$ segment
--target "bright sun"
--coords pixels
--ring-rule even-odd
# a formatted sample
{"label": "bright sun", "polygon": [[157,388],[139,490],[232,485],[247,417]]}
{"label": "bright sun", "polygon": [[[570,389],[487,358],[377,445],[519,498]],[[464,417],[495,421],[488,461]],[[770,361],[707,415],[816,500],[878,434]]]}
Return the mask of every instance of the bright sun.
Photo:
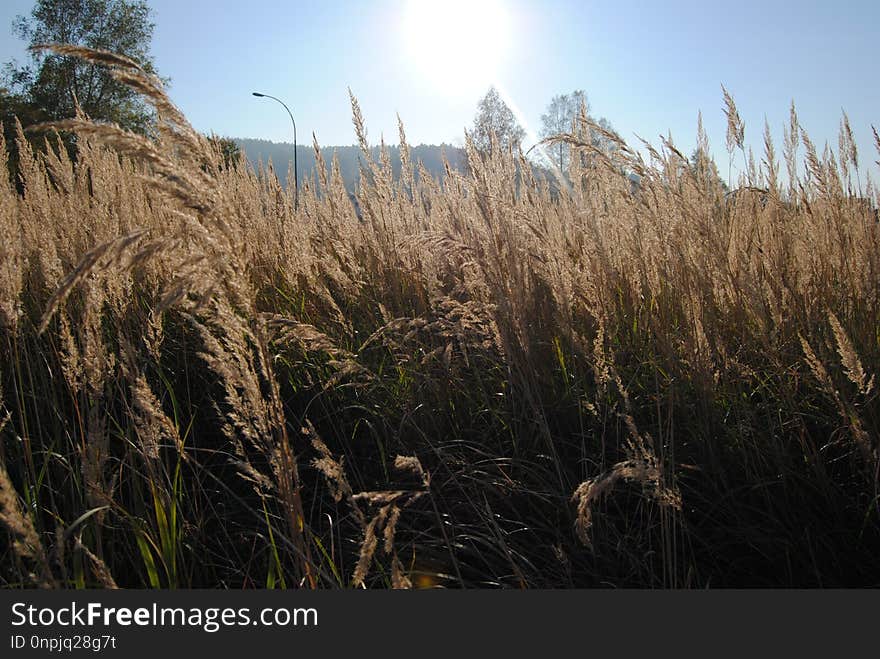
{"label": "bright sun", "polygon": [[433,87],[440,88],[443,92],[472,94],[475,90],[495,82],[509,46],[510,34],[509,16],[501,0],[408,0],[404,13],[403,34],[406,47],[406,55],[415,66],[418,74]]}

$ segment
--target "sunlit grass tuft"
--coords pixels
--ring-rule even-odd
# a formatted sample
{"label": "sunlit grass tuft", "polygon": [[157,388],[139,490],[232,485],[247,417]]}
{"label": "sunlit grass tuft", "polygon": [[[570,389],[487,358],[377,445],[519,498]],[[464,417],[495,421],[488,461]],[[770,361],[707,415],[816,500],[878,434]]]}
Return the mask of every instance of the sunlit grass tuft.
{"label": "sunlit grass tuft", "polygon": [[[435,181],[409,159],[396,179],[386,149],[374,162],[358,105],[351,99],[364,170],[357,194],[362,216],[355,213],[335,164],[301,186],[299,208],[274,177],[227,164],[210,142],[193,130],[157,84],[130,63],[98,57],[155,104],[161,127],[154,142],[79,117],[47,128],[45,148],[34,150],[19,132],[17,183],[0,182],[0,438],[0,518],[8,541],[0,546],[0,580],[5,586],[122,587],[304,587],[843,586],[880,584],[877,366],[880,362],[880,236],[876,191],[855,192],[859,160],[844,116],[839,153],[817,153],[793,110],[783,149],[788,179],[781,172],[768,129],[764,158],[729,195],[709,169],[687,161],[671,142],[646,147],[647,161],[614,136],[615,149],[594,150],[585,117],[564,140],[573,150],[568,187],[538,179],[524,158],[498,150],[486,155],[469,143],[470,172]],[[732,149],[741,149],[742,124],[731,95],[723,93]],[[52,129],[78,132],[76,162],[70,160]],[[798,147],[805,148],[807,176],[798,178]]]}

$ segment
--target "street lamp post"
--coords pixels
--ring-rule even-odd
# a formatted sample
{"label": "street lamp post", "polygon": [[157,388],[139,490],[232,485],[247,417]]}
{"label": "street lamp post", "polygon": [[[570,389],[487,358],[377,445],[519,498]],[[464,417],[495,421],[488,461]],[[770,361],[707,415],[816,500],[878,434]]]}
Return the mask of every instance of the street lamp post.
{"label": "street lamp post", "polygon": [[297,145],[296,126],[295,121],[291,112],[287,105],[279,99],[273,96],[256,92],[252,92],[253,96],[264,98],[269,98],[278,102],[284,107],[290,117],[293,126],[294,142],[293,150],[294,162],[294,174],[295,196],[295,210],[298,209],[298,177],[297,154]]}

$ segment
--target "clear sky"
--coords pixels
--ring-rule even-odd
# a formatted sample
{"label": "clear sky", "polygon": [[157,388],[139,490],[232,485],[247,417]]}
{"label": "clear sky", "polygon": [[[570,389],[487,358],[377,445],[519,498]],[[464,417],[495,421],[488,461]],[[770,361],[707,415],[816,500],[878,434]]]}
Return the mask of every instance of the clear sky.
{"label": "clear sky", "polygon": [[[653,141],[670,131],[682,151],[694,148],[697,112],[701,109],[716,161],[727,164],[721,83],[733,93],[746,124],[746,140],[758,148],[766,115],[779,145],[790,102],[794,98],[802,123],[820,147],[827,141],[836,148],[841,109],[846,109],[858,140],[863,166],[879,158],[872,145],[870,124],[880,125],[880,88],[877,84],[877,27],[880,23],[880,1],[746,0],[736,3],[681,0],[612,2],[584,0],[446,0],[415,11],[408,0],[315,1],[271,0],[150,0],[156,25],[153,49],[159,73],[171,77],[170,95],[198,129],[230,136],[290,141],[290,122],[282,108],[270,100],[251,97],[251,90],[282,97],[295,112],[300,142],[308,141],[313,130],[322,145],[354,144],[347,90],[350,86],[361,103],[371,141],[397,142],[396,113],[401,113],[411,143],[460,143],[480,97],[493,79],[504,90],[534,132],[552,95],[584,88],[597,116],[606,116],[627,141],[638,134]],[[30,0],[1,0],[0,5],[0,61],[26,57],[9,26],[15,15],[30,12]]]}

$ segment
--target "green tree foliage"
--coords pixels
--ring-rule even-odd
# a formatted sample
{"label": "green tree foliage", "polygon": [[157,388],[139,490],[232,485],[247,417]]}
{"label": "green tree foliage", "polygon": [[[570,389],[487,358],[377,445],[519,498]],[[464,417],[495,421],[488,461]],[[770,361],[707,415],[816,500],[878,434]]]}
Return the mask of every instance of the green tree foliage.
{"label": "green tree foliage", "polygon": [[4,72],[5,84],[10,89],[3,99],[4,115],[15,107],[26,110],[19,116],[24,120],[58,120],[75,115],[77,102],[84,113],[95,120],[114,122],[127,129],[142,133],[149,131],[152,117],[148,107],[133,90],[115,81],[106,70],[75,58],[48,53],[34,48],[40,44],[64,43],[111,51],[132,58],[153,74],[154,66],[149,52],[154,26],[150,19],[150,9],[144,0],[38,0],[29,16],[19,16],[13,23],[13,32],[31,46],[31,61],[23,66],[14,61],[6,64]]}
{"label": "green tree foliage", "polygon": [[[144,134],[148,133],[152,124],[152,112],[138,95],[112,78],[106,70],[75,58],[54,54],[33,47],[41,44],[64,43],[111,51],[138,61],[148,72],[154,73],[154,65],[149,52],[154,26],[150,19],[150,10],[145,0],[37,0],[29,16],[18,16],[12,23],[13,32],[31,46],[30,62],[23,65],[13,60],[4,64],[0,92],[0,117],[9,154],[9,173],[21,193],[23,185],[18,176],[18,153],[16,145],[16,119],[26,128],[38,123],[68,118],[75,115],[77,106],[93,120],[114,122],[124,128]],[[39,151],[45,144],[43,136],[27,134],[32,147]],[[75,136],[62,135],[71,157],[75,155]]]}
{"label": "green tree foliage", "polygon": [[240,146],[234,139],[227,137],[223,137],[212,134],[207,137],[214,148],[221,156],[224,167],[234,167],[239,163],[242,153]]}

